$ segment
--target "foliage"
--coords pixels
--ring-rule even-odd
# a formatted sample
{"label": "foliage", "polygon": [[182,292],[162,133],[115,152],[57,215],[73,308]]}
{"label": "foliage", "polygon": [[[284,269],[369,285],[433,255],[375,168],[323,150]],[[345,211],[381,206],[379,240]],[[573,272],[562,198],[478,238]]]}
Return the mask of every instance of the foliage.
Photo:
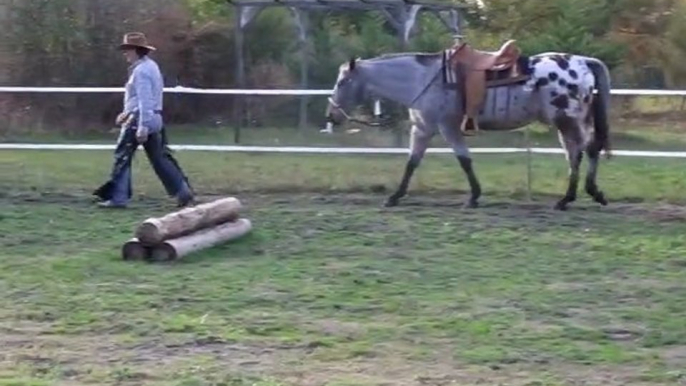
{"label": "foliage", "polygon": [[[164,69],[167,84],[207,87],[231,87],[236,85],[234,26],[236,9],[223,0],[25,0],[12,2],[10,20],[4,27],[10,58],[3,58],[2,78],[25,85],[120,85],[126,72],[115,47],[125,30],[143,30],[162,48],[155,54]],[[681,65],[686,57],[686,46],[683,42],[686,8],[681,0],[485,0],[482,8],[472,1],[465,13],[467,23],[463,31],[470,43],[484,49],[495,49],[506,39],[516,38],[526,55],[547,51],[564,51],[599,57],[611,66],[615,86],[652,87],[665,84],[673,88],[686,83],[686,73]],[[335,78],[338,66],[353,56],[368,57],[403,49],[397,32],[382,12],[320,11],[308,13],[310,40],[304,44],[298,40],[292,12],[287,7],[266,9],[246,28],[245,42],[246,74],[251,87],[295,86],[300,83],[300,64],[304,56],[308,62],[309,88],[329,87]],[[421,13],[407,50],[438,51],[452,44],[451,34],[437,17],[429,12]],[[82,112],[75,126],[88,127],[111,119],[119,107],[113,102],[98,106],[80,96],[60,100]],[[197,121],[208,118],[209,110],[231,111],[232,100],[219,97],[200,104],[201,97],[188,97],[182,106],[177,106],[174,120]],[[26,119],[43,120],[60,119],[60,110],[32,98],[32,113]],[[11,111],[26,101],[12,96]],[[440,0],[447,3],[457,3],[452,0]]]}
{"label": "foliage", "polygon": [[509,38],[517,39],[525,54],[535,54],[548,51],[570,52],[585,55],[598,57],[607,62],[612,68],[621,62],[624,46],[610,38],[610,22],[613,12],[613,0],[562,0],[552,1],[528,0],[518,1],[516,5],[511,0],[490,1],[484,15],[487,21],[481,24],[481,28],[497,32]]}

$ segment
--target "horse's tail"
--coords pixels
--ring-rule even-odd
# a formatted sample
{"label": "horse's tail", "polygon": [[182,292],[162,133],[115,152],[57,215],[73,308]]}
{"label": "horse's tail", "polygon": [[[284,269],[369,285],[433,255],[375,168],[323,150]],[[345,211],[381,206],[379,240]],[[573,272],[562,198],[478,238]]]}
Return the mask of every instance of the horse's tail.
{"label": "horse's tail", "polygon": [[605,64],[600,60],[595,58],[586,58],[586,62],[592,71],[595,79],[595,87],[598,93],[597,97],[593,97],[593,101],[592,108],[594,120],[594,135],[595,141],[599,146],[598,151],[605,150],[606,159],[612,158],[609,136],[610,132],[609,120],[611,83],[609,70]]}

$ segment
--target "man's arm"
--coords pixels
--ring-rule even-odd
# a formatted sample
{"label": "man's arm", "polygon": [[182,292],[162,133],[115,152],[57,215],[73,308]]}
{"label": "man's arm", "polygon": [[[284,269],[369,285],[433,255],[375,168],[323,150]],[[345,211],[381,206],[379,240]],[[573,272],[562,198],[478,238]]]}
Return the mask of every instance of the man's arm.
{"label": "man's arm", "polygon": [[140,71],[135,74],[133,81],[134,86],[138,100],[138,127],[145,126],[151,121],[154,108],[153,104],[152,79],[144,71]]}

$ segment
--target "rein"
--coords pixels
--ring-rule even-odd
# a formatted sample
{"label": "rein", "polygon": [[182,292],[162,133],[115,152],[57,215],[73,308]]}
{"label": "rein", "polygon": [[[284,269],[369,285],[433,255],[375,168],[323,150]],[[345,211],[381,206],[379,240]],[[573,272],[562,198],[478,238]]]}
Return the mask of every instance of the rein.
{"label": "rein", "polygon": [[358,119],[351,116],[338,104],[334,101],[332,97],[329,97],[328,100],[331,105],[336,109],[341,112],[348,121],[365,125],[369,127],[377,127],[381,126],[381,124],[377,122],[371,122],[364,120]]}

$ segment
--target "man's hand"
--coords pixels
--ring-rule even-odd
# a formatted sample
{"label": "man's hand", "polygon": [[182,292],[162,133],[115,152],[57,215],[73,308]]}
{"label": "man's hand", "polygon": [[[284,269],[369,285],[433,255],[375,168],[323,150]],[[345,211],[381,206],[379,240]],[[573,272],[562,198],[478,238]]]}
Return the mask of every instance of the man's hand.
{"label": "man's hand", "polygon": [[118,126],[120,126],[125,123],[129,116],[129,113],[123,112],[117,115],[119,116],[116,117],[115,124]]}
{"label": "man's hand", "polygon": [[144,126],[139,126],[136,132],[136,137],[139,144],[142,144],[146,142],[148,137],[148,128]]}

